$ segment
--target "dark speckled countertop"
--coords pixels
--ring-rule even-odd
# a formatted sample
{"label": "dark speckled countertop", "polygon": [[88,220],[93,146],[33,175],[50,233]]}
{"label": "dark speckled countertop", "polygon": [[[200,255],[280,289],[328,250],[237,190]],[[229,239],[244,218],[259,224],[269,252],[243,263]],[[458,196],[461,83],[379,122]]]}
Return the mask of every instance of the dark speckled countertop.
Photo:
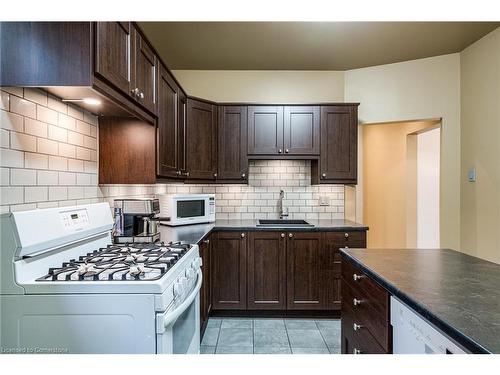
{"label": "dark speckled countertop", "polygon": [[500,353],[500,265],[448,249],[342,249],[342,255],[358,266],[393,295],[404,302],[469,351],[476,353]]}
{"label": "dark speckled countertop", "polygon": [[348,220],[306,220],[314,227],[296,227],[292,228],[266,227],[259,227],[256,220],[216,220],[216,223],[188,225],[186,226],[171,227],[164,225],[160,225],[161,241],[180,241],[193,244],[198,243],[211,232],[219,230],[230,231],[277,231],[282,230],[305,231],[363,231],[369,228],[365,226]]}

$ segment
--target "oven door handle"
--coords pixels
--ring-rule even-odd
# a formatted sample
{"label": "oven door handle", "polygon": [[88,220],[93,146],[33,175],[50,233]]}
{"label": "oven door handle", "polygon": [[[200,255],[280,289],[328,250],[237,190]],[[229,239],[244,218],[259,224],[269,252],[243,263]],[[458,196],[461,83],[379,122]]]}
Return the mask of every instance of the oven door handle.
{"label": "oven door handle", "polygon": [[203,278],[202,273],[200,268],[197,272],[197,281],[196,285],[189,296],[187,297],[185,301],[180,304],[177,308],[170,312],[166,312],[163,318],[163,322],[162,327],[163,328],[169,327],[186,309],[194,300],[198,294],[201,287]]}

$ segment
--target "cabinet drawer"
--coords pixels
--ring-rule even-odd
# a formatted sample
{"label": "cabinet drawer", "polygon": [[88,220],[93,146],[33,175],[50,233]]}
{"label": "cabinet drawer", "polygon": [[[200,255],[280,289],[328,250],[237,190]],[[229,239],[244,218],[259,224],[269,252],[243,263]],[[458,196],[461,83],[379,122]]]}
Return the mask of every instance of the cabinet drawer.
{"label": "cabinet drawer", "polygon": [[342,354],[385,354],[390,352],[388,347],[383,347],[365,326],[354,326],[360,324],[357,318],[357,314],[348,306],[342,308]]}
{"label": "cabinet drawer", "polygon": [[350,262],[343,258],[341,263],[341,267],[342,277],[348,285],[349,284],[357,293],[363,293],[364,297],[369,298],[375,302],[380,300],[380,303],[386,303],[387,293],[385,289],[384,289],[357,267]]}
{"label": "cabinet drawer", "polygon": [[338,247],[361,248],[366,248],[366,231],[351,231],[349,232],[331,232],[327,233],[327,237],[330,241],[334,242],[340,246]]}
{"label": "cabinet drawer", "polygon": [[348,331],[352,331],[354,322],[362,327],[357,332],[366,331],[373,335],[382,347],[386,349],[389,348],[389,322],[388,295],[386,295],[383,301],[373,299],[372,297],[360,292],[359,288],[355,290],[348,284],[343,282],[341,290],[342,292],[342,321],[346,320],[350,318],[351,320],[348,326]]}

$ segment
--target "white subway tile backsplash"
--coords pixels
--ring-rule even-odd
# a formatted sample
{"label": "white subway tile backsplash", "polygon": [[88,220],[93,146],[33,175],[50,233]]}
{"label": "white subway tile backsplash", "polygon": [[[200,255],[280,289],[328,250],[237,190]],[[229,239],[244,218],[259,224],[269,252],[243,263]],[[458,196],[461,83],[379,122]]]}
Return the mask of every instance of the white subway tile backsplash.
{"label": "white subway tile backsplash", "polygon": [[10,99],[10,111],[26,117],[36,118],[36,104],[28,100],[19,97],[11,94]]}
{"label": "white subway tile backsplash", "polygon": [[0,137],[1,143],[0,143],[2,148],[9,148],[10,146],[10,133],[9,131],[4,129],[0,129]]}
{"label": "white subway tile backsplash", "polygon": [[24,169],[10,169],[10,185],[15,186],[37,185],[37,177],[36,170]]}
{"label": "white subway tile backsplash", "polygon": [[47,128],[47,124],[43,122],[36,120],[28,118],[25,118],[24,125],[24,129],[25,133],[40,137],[47,137],[48,133]]}
{"label": "white subway tile backsplash", "polygon": [[62,142],[66,142],[68,137],[68,132],[66,129],[58,127],[59,126],[49,125],[48,128],[48,136],[50,139]]}
{"label": "white subway tile backsplash", "polygon": [[10,96],[7,92],[3,91],[0,91],[0,109],[4,110],[9,111],[10,105]]}
{"label": "white subway tile backsplash", "polygon": [[48,99],[47,92],[40,89],[32,88],[25,88],[24,91],[24,98],[27,98],[26,99],[44,106],[47,106]]}
{"label": "white subway tile backsplash", "polygon": [[60,112],[58,114],[58,125],[64,128],[68,129],[72,131],[76,130],[76,119],[70,116],[68,116]]}
{"label": "white subway tile backsplash", "polygon": [[23,117],[20,115],[2,110],[0,110],[0,127],[4,129],[11,130],[19,132],[23,132],[24,129],[23,124]]}
{"label": "white subway tile backsplash", "polygon": [[49,187],[49,200],[52,201],[59,201],[68,199],[68,187],[57,186],[55,187]]}
{"label": "white subway tile backsplash", "polygon": [[48,107],[58,112],[58,113],[67,114],[67,104],[63,102],[58,98],[50,94],[48,96]]}
{"label": "white subway tile backsplash", "polygon": [[23,168],[24,166],[24,152],[2,148],[0,151],[0,166],[4,167]]}
{"label": "white subway tile backsplash", "polygon": [[37,152],[42,154],[57,155],[59,151],[58,142],[52,140],[41,138],[37,138]]}
{"label": "white subway tile backsplash", "polygon": [[43,186],[37,186],[33,187],[25,187],[24,190],[24,199],[25,203],[40,202],[47,201],[48,199],[48,188]]}
{"label": "white subway tile backsplash", "polygon": [[33,136],[21,133],[13,132],[13,130],[10,134],[10,148],[16,150],[36,152],[37,150],[37,138]]}
{"label": "white subway tile backsplash", "polygon": [[37,107],[37,120],[51,124],[56,125],[58,124],[58,112],[52,109],[39,105]]}
{"label": "white subway tile backsplash", "polygon": [[84,119],[83,110],[79,108],[72,104],[68,104],[67,110],[67,114],[72,117],[79,120],[83,120]]}
{"label": "white subway tile backsplash", "polygon": [[68,169],[68,161],[66,158],[57,156],[49,156],[48,161],[48,168],[52,170],[56,170],[65,171]]}
{"label": "white subway tile backsplash", "polygon": [[56,171],[51,171],[39,170],[37,173],[37,184],[40,185],[58,185],[59,183],[59,173]]}
{"label": "white subway tile backsplash", "polygon": [[0,186],[9,186],[10,184],[10,169],[8,168],[2,168],[4,167],[0,168]]}
{"label": "white subway tile backsplash", "polygon": [[59,143],[59,155],[68,158],[75,158],[76,156],[76,147],[73,145],[68,144],[64,143]]}
{"label": "white subway tile backsplash", "polygon": [[24,188],[22,187],[2,187],[4,186],[0,187],[0,195],[2,200],[2,204],[10,205],[15,204],[23,203],[24,201]]}

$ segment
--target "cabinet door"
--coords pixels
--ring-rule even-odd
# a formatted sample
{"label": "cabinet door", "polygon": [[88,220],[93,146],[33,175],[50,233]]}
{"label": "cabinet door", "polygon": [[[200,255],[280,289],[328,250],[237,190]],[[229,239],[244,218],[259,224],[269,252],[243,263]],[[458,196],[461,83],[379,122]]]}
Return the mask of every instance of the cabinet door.
{"label": "cabinet door", "polygon": [[156,81],[157,59],[153,51],[141,36],[139,32],[135,31],[135,47],[135,58],[133,68],[132,70],[133,74],[132,80],[133,84],[133,95],[140,104],[153,113],[156,113],[156,106],[157,102],[156,93]]}
{"label": "cabinet door", "polygon": [[356,183],[357,175],[357,106],[323,106],[321,109],[321,146],[319,171],[320,182],[327,183]]}
{"label": "cabinet door", "polygon": [[211,104],[191,99],[188,99],[187,104],[186,150],[187,174],[189,179],[208,179],[215,180],[217,171],[217,143],[216,116],[215,107]]}
{"label": "cabinet door", "polygon": [[186,137],[187,115],[187,98],[184,92],[181,90],[179,91],[178,110],[178,124],[177,131],[178,129],[177,144],[177,151],[178,167],[184,177],[185,176],[187,167],[186,162]]}
{"label": "cabinet door", "polygon": [[163,177],[173,178],[178,177],[180,172],[179,163],[178,141],[179,137],[179,116],[178,112],[179,108],[178,97],[179,89],[168,71],[162,65],[159,70],[158,89],[158,109],[157,132],[157,174]]}
{"label": "cabinet door", "polygon": [[248,263],[248,309],[269,310],[273,309],[286,310],[286,236],[284,232],[251,232],[249,236]]}
{"label": "cabinet door", "polygon": [[322,269],[323,255],[321,239],[321,233],[317,232],[294,232],[288,233],[287,246],[287,309],[298,310],[325,309],[326,305],[326,292],[325,290]]}
{"label": "cabinet door", "polygon": [[216,240],[211,249],[212,275],[212,308],[225,310],[238,309],[243,310],[247,308],[247,280],[246,276],[247,272],[247,242],[246,233],[234,232],[220,232],[216,233]]}
{"label": "cabinet door", "polygon": [[247,107],[243,106],[218,106],[218,161],[217,180],[240,180],[244,183],[248,178],[248,161],[246,149],[247,139]]}
{"label": "cabinet door", "polygon": [[95,73],[99,75],[118,89],[127,95],[130,93],[131,77],[131,27],[130,22],[96,22],[95,68]]}
{"label": "cabinet door", "polygon": [[199,245],[200,255],[202,259],[202,269],[203,279],[202,286],[200,290],[200,326],[203,333],[207,323],[211,308],[211,288],[210,281],[211,277],[210,266],[210,239],[206,239]]}
{"label": "cabinet door", "polygon": [[320,106],[288,106],[284,108],[284,150],[285,154],[296,155],[319,155],[320,147]]}
{"label": "cabinet door", "polygon": [[283,153],[283,107],[279,106],[248,106],[248,155],[278,155]]}

